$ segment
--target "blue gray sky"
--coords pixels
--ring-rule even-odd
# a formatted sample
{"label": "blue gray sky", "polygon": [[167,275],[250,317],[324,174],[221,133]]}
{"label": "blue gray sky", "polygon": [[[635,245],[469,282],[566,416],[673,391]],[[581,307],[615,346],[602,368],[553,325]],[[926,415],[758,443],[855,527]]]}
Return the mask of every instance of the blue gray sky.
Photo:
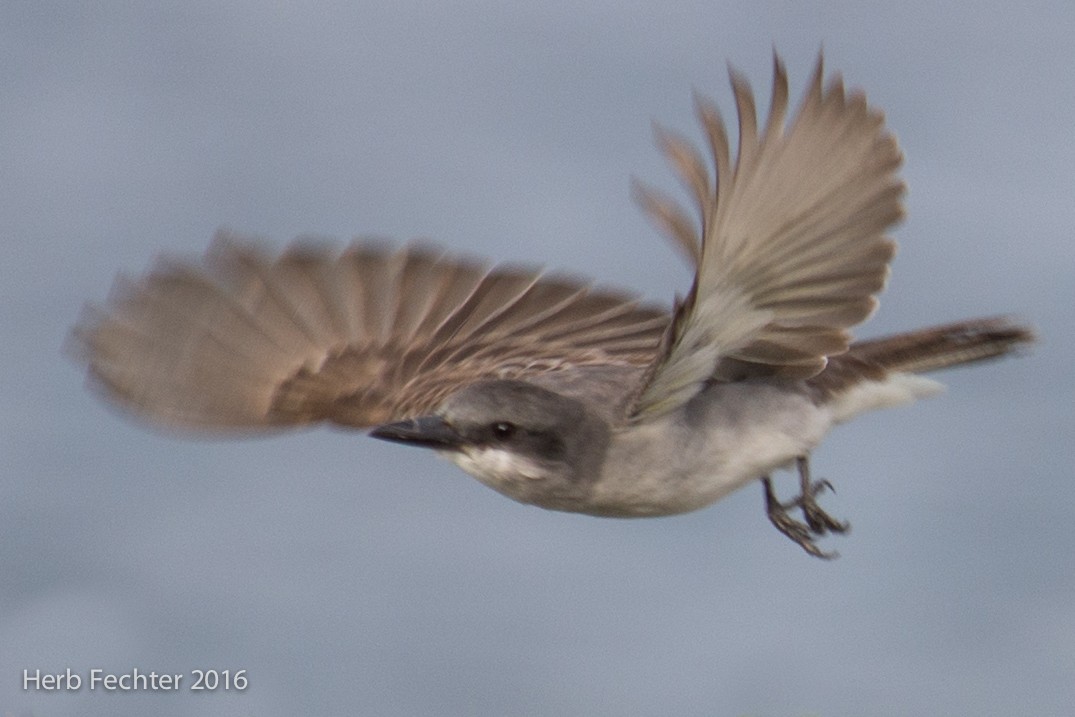
{"label": "blue gray sky", "polygon": [[[369,3],[194,2],[165,7],[149,3],[5,3],[0,11],[0,288],[0,715],[28,715],[799,715],[1068,714],[1075,701],[1075,388],[1071,321],[1075,292],[1075,44],[1075,10],[1070,3],[717,2]],[[97,402],[59,350],[84,301],[104,299],[117,271],[140,272],[161,252],[199,254],[220,226],[282,244],[296,235],[426,237],[458,251],[566,268],[664,301],[687,289],[688,272],[629,201],[629,176],[676,189],[651,142],[650,120],[695,133],[690,92],[711,94],[732,117],[725,62],[740,67],[767,96],[773,46],[786,58],[794,94],[800,92],[821,46],[828,63],[884,110],[905,151],[909,217],[895,235],[902,246],[880,311],[859,333],[868,336],[966,317],[1012,312],[1035,323],[1043,340],[1027,358],[947,373],[948,393],[913,407],[876,414],[837,430],[814,456],[814,470],[838,487],[825,506],[854,524],[850,536],[825,543],[843,556],[829,564],[810,558],[771,528],[763,514],[761,488],[749,487],[706,510],[675,518],[623,521],[553,513],[512,503],[432,455],[326,428],[246,441],[190,441],[148,431]],[[188,686],[194,669],[247,670],[244,693],[38,693],[21,690],[22,670],[64,671],[184,673]]]}

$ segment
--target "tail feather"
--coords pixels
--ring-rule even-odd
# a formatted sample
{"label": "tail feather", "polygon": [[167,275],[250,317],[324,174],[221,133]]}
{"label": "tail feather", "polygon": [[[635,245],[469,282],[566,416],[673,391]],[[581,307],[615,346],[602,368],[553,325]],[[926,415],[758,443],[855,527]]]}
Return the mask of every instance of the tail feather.
{"label": "tail feather", "polygon": [[848,355],[877,365],[889,371],[923,373],[1000,357],[1034,340],[1033,331],[1005,317],[991,317],[952,323],[898,335],[856,343],[851,346]]}
{"label": "tail feather", "polygon": [[997,358],[1013,352],[1035,339],[1032,330],[1006,317],[990,317],[952,323],[853,344],[846,353],[831,357],[824,371],[807,381],[822,402],[837,400],[855,405],[856,409],[847,409],[848,416],[860,412],[858,400],[850,401],[849,393],[861,394],[868,385],[888,384],[888,388],[901,387],[896,393],[905,398],[897,401],[895,395],[877,399],[881,403],[867,406],[894,405],[933,393],[941,387],[935,382],[914,375]]}

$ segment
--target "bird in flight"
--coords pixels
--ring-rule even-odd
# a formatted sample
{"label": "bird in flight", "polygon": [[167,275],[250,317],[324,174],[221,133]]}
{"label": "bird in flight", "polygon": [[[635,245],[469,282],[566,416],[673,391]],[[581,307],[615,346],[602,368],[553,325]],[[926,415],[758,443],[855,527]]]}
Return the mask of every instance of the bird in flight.
{"label": "bird in flight", "polygon": [[[160,426],[197,432],[238,433],[323,423],[370,430],[375,438],[433,449],[497,491],[518,501],[556,510],[620,517],[672,515],[702,508],[750,482],[763,483],[766,514],[773,525],[813,556],[831,557],[816,540],[849,527],[822,510],[817,497],[831,484],[810,477],[808,458],[831,428],[869,410],[901,404],[935,393],[941,386],[922,373],[1001,356],[1032,340],[1031,330],[1005,317],[968,320],[855,343],[848,330],[872,315],[896,246],[884,233],[902,217],[901,153],[881,114],[837,77],[825,83],[820,56],[799,108],[788,122],[788,75],[776,55],[768,120],[759,126],[751,87],[741,75],[730,72],[739,124],[734,155],[724,121],[712,102],[696,99],[707,155],[676,134],[658,129],[657,143],[686,187],[695,213],[649,187],[635,184],[636,200],[694,266],[693,284],[671,309],[646,305],[631,294],[524,267],[487,265],[416,243],[397,249],[362,239],[342,249],[301,241],[280,252],[222,232],[200,260],[162,259],[142,278],[119,278],[104,306],[88,306],[70,335],[69,350],[88,367],[89,385],[121,409]],[[780,467],[798,470],[798,496],[779,500],[769,476]]]}

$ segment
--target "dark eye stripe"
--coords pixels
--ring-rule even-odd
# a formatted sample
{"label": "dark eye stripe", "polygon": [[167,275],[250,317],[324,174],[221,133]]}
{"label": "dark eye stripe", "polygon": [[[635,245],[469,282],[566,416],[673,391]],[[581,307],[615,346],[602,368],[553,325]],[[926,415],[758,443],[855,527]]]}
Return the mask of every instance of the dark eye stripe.
{"label": "dark eye stripe", "polygon": [[494,437],[499,440],[506,440],[515,435],[517,429],[515,425],[509,422],[499,422],[492,424],[491,431]]}

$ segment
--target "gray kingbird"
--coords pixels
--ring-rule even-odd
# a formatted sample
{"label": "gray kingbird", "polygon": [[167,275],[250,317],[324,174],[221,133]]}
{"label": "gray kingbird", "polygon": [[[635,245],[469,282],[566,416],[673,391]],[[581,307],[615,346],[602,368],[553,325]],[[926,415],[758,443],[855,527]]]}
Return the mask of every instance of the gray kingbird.
{"label": "gray kingbird", "polygon": [[[752,91],[744,77],[730,72],[740,127],[734,156],[721,115],[711,101],[695,99],[709,157],[678,135],[657,129],[657,142],[693,199],[695,217],[664,195],[636,183],[636,200],[695,267],[690,291],[670,309],[644,305],[629,294],[522,267],[493,267],[417,244],[394,250],[372,241],[357,241],[342,251],[302,241],[278,254],[222,232],[200,260],[163,259],[142,279],[119,278],[104,308],[86,307],[68,347],[88,367],[89,385],[122,408],[164,427],[218,432],[255,430],[326,422],[371,430],[374,437],[434,449],[492,488],[518,501],[556,510],[620,517],[661,516],[696,510],[757,479],[764,484],[767,515],[776,527],[814,556],[830,557],[815,544],[819,536],[848,529],[821,509],[815,498],[828,482],[811,480],[807,458],[831,428],[869,410],[901,404],[935,393],[941,386],[923,372],[998,357],[1033,339],[1030,329],[1003,317],[970,320],[853,344],[849,329],[872,315],[896,246],[884,233],[902,217],[901,153],[880,112],[836,78],[825,84],[820,56],[801,105],[789,124],[786,70],[776,56],[769,119],[759,128]],[[768,478],[775,469],[795,466],[799,473],[799,496],[779,501]]]}

